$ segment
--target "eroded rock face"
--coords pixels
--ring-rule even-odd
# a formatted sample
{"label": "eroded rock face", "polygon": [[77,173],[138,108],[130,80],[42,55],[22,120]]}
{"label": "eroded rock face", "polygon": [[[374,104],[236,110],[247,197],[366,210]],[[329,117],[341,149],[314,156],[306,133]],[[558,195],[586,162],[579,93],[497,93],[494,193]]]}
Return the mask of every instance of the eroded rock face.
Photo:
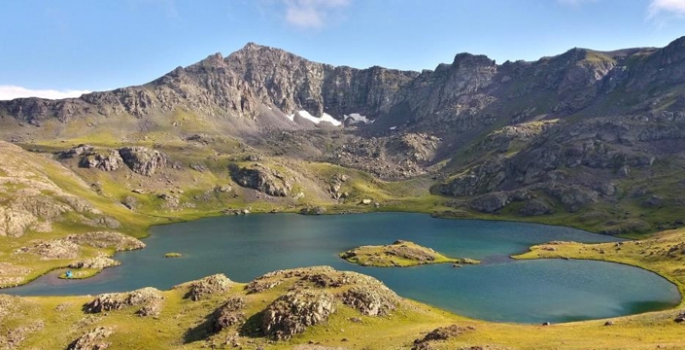
{"label": "eroded rock face", "polygon": [[167,157],[161,152],[144,147],[137,146],[135,147],[126,147],[119,149],[119,154],[123,160],[124,163],[134,172],[145,176],[149,176],[155,173],[160,168],[167,167]]}
{"label": "eroded rock face", "polygon": [[278,298],[263,311],[262,322],[262,328],[265,335],[277,340],[288,340],[293,336],[303,332],[309,327],[320,323],[326,321],[331,314],[335,312],[334,297],[329,292],[306,290],[300,291],[290,292]]}
{"label": "eroded rock face", "polygon": [[109,327],[98,327],[86,333],[77,339],[72,342],[67,348],[67,350],[101,350],[108,349],[111,344],[106,341],[113,333],[113,329]]}
{"label": "eroded rock face", "polygon": [[285,176],[285,175],[261,165],[257,164],[250,168],[244,167],[243,168],[235,167],[231,168],[231,175],[234,181],[241,186],[257,190],[272,196],[283,197],[288,196],[292,186]]}

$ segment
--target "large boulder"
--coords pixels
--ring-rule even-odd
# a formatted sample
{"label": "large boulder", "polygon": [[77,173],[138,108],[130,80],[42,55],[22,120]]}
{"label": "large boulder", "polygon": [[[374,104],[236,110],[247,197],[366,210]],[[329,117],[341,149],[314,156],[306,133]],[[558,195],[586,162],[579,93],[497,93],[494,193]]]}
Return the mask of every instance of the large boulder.
{"label": "large boulder", "polygon": [[297,334],[302,333],[309,327],[326,321],[331,314],[335,312],[334,298],[332,294],[324,291],[300,290],[287,293],[278,298],[263,311],[262,315],[262,329],[265,335],[277,340],[288,340]]}
{"label": "large boulder", "polygon": [[254,189],[272,196],[284,197],[287,196],[292,187],[290,183],[285,176],[276,171],[261,165],[255,165],[251,167],[232,167],[231,171],[231,175],[234,181],[243,187]]}
{"label": "large boulder", "polygon": [[80,160],[79,166],[86,168],[93,169],[97,169],[105,171],[114,171],[120,168],[120,166],[124,163],[123,160],[117,151],[112,150],[106,153],[92,153],[85,156]]}
{"label": "large boulder", "polygon": [[166,166],[168,162],[166,155],[156,150],[152,150],[145,147],[138,146],[134,147],[126,147],[119,149],[119,154],[123,160],[123,161],[130,169],[136,173],[147,176],[153,175],[156,171],[158,169]]}

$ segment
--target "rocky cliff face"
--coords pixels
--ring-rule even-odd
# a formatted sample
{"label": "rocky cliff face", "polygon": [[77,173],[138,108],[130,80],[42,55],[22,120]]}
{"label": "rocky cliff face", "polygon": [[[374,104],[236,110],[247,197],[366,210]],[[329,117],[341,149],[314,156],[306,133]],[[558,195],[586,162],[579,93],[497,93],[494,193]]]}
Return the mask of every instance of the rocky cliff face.
{"label": "rocky cliff face", "polygon": [[685,76],[685,39],[681,38],[663,49],[635,49],[612,52],[599,52],[583,49],[573,49],[561,55],[532,62],[509,62],[499,65],[485,56],[458,53],[451,64],[441,64],[435,70],[419,72],[393,70],[380,67],[361,69],[315,63],[285,51],[251,43],[225,58],[218,53],[186,68],[180,67],[154,81],[144,85],[88,94],[78,98],[53,101],[33,98],[0,102],[0,116],[14,118],[36,125],[53,118],[64,123],[86,116],[147,118],[159,115],[167,115],[177,110],[187,110],[208,118],[255,119],[269,108],[289,116],[302,109],[317,117],[327,114],[340,121],[353,114],[380,121],[378,129],[387,131],[390,127],[407,127],[447,134],[480,131],[496,123],[522,122],[540,116],[564,116],[575,113],[603,101],[625,98],[626,104],[616,103],[611,109],[623,112],[643,108],[648,101],[653,104],[673,104],[657,94],[645,95],[645,88],[668,90],[683,83]]}
{"label": "rocky cliff face", "polygon": [[[382,179],[397,180],[427,175],[435,193],[458,198],[453,205],[480,212],[543,215],[558,212],[581,213],[593,207],[623,202],[652,208],[685,203],[685,199],[662,190],[678,184],[670,180],[684,164],[683,141],[685,98],[685,36],[660,49],[631,49],[603,52],[577,48],[532,62],[496,62],[483,55],[457,54],[451,63],[420,72],[400,71],[376,67],[357,69],[312,62],[282,50],[251,44],[225,57],[217,53],[189,67],[180,67],[148,84],[92,94],[65,100],[20,99],[0,102],[1,138],[17,140],[64,137],[73,122],[91,127],[116,125],[141,135],[161,135],[168,140],[196,141],[209,148],[224,137],[233,137],[269,156],[334,164],[358,169]],[[104,151],[77,147],[64,157],[79,157],[82,167],[118,172],[124,163],[136,173],[150,176],[171,165],[164,154],[136,146]],[[229,172],[234,183],[276,197],[298,197],[295,180],[266,167],[247,167],[243,164]],[[210,156],[206,165],[188,164],[191,169],[204,173],[213,160]],[[141,139],[126,139],[124,144],[137,144]],[[228,149],[213,149],[218,156]],[[670,182],[644,181],[655,178]],[[340,121],[344,127],[330,127]],[[231,127],[216,128],[222,122]]]}

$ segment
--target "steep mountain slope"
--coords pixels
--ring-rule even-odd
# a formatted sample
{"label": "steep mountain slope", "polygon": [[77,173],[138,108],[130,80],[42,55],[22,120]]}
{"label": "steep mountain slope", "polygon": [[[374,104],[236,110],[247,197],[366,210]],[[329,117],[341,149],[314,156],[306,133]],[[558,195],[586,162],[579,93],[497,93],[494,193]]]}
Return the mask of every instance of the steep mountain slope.
{"label": "steep mountain slope", "polygon": [[[584,228],[611,233],[634,233],[681,225],[682,219],[677,209],[685,199],[668,190],[680,185],[679,173],[685,165],[682,151],[682,122],[685,97],[685,36],[660,49],[631,49],[603,52],[575,48],[561,55],[532,62],[506,62],[500,65],[485,56],[458,53],[452,63],[418,73],[376,67],[359,69],[315,63],[282,50],[251,44],[228,56],[213,55],[189,67],[180,67],[148,84],[53,101],[32,98],[0,102],[0,137],[29,147],[47,146],[53,151],[65,146],[54,141],[64,140],[74,146],[87,141],[108,153],[125,146],[143,145],[172,153],[174,180],[187,188],[191,169],[206,169],[202,187],[221,185],[238,172],[255,167],[238,158],[254,156],[282,188],[299,195],[299,187],[325,205],[331,180],[302,165],[311,162],[356,169],[385,180],[421,179],[422,196],[428,196],[426,183],[434,184],[432,193],[443,196],[439,204],[458,209],[449,215],[503,214],[509,217],[541,216],[537,220],[576,220]],[[70,166],[82,176],[93,176],[80,165],[93,163],[95,167],[107,156],[89,154],[91,159],[74,161]],[[286,192],[279,190],[262,197],[252,196],[246,202],[259,202]],[[188,146],[200,143],[202,151],[190,151]],[[343,193],[337,190],[332,196],[337,204]],[[404,181],[395,186],[406,194]]]}

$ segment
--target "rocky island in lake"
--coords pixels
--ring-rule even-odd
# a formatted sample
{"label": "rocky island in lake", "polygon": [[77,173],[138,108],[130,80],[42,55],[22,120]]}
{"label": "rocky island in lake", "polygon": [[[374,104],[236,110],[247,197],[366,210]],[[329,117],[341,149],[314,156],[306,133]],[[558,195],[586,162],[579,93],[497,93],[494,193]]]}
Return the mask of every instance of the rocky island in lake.
{"label": "rocky island in lake", "polygon": [[453,258],[447,257],[429,248],[421,246],[413,242],[401,240],[397,240],[392,244],[388,245],[376,246],[371,245],[358,247],[347,251],[340,254],[340,257],[352,263],[364,266],[385,267],[405,267],[429,264],[451,263],[457,265],[468,265],[479,264],[478,260],[463,258]]}

